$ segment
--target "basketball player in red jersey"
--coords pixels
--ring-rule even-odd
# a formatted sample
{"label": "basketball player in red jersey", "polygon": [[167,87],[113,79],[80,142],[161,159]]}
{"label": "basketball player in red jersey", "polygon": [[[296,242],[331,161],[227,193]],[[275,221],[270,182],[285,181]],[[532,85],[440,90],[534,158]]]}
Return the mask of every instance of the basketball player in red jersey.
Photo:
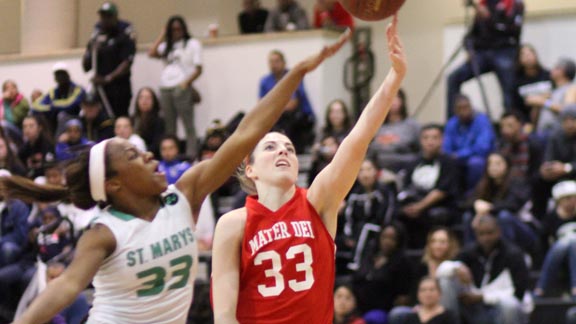
{"label": "basketball player in red jersey", "polygon": [[352,131],[343,141],[333,160],[317,177],[308,190],[297,188],[298,162],[293,145],[287,137],[279,133],[268,133],[258,144],[246,163],[240,178],[245,190],[256,195],[248,197],[245,208],[235,210],[223,216],[217,225],[213,250],[213,271],[212,275],[215,324],[242,323],[280,323],[331,324],[333,319],[333,297],[335,246],[333,241],[336,231],[338,208],[354,182],[371,140],[384,120],[406,72],[406,62],[404,52],[397,33],[396,16],[387,31],[389,54],[392,67],[383,83],[367,105]]}

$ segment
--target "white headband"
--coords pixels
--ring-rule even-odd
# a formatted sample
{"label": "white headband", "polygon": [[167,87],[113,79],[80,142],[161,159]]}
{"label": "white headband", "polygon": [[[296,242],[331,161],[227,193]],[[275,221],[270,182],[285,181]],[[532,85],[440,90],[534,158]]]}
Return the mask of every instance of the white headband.
{"label": "white headband", "polygon": [[89,174],[90,192],[93,200],[97,202],[106,202],[107,198],[105,188],[105,176],[106,172],[105,161],[105,151],[106,145],[110,140],[105,140],[91,147],[89,154]]}

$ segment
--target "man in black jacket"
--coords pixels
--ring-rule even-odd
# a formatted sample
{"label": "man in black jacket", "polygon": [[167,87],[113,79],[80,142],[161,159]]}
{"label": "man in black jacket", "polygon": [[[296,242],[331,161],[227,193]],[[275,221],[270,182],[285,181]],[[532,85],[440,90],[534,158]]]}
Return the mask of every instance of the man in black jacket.
{"label": "man in black jacket", "polygon": [[442,152],[443,130],[439,125],[431,124],[423,127],[420,132],[420,139],[421,155],[416,162],[408,166],[404,182],[404,190],[397,195],[401,206],[400,219],[411,233],[408,244],[412,248],[424,248],[427,232],[434,226],[442,225],[446,226],[450,224],[456,211],[457,203],[461,190],[461,179],[458,165],[456,160]]}
{"label": "man in black jacket", "polygon": [[448,79],[447,94],[448,116],[453,115],[454,99],[460,91],[460,86],[465,82],[473,78],[475,74],[474,69],[477,68],[477,73],[482,74],[490,72],[496,72],[502,91],[505,107],[507,111],[511,109],[513,97],[515,59],[518,48],[524,15],[524,9],[523,0],[483,0],[479,1],[470,1],[474,6],[476,13],[474,22],[464,41],[469,59],[450,74]]}
{"label": "man in black jacket", "polygon": [[133,62],[136,50],[135,33],[131,23],[118,19],[118,7],[113,2],[105,2],[98,11],[100,18],[99,22],[95,25],[92,35],[82,59],[83,68],[85,72],[95,69],[91,82],[98,89],[100,96],[105,95],[108,101],[102,103],[111,105],[106,108],[111,117],[127,116],[132,96],[131,83],[131,66]]}
{"label": "man in black jacket", "polygon": [[477,242],[465,248],[457,258],[469,269],[460,276],[461,281],[471,287],[460,294],[460,301],[462,305],[462,315],[467,319],[468,323],[476,324],[485,323],[514,324],[524,323],[525,317],[521,307],[521,302],[528,287],[528,269],[525,262],[523,253],[515,246],[502,240],[499,226],[497,220],[491,216],[483,216],[478,221],[474,229],[477,238]]}

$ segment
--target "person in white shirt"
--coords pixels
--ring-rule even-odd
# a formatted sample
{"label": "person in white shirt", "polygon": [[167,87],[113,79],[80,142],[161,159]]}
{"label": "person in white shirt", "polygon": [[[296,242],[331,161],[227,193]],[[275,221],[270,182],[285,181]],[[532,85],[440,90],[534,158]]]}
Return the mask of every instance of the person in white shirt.
{"label": "person in white shirt", "polygon": [[165,29],[150,49],[148,53],[150,57],[162,59],[165,65],[161,75],[160,84],[161,104],[164,114],[166,125],[166,133],[176,135],[176,123],[179,116],[184,124],[187,139],[186,154],[194,160],[197,154],[197,140],[194,122],[194,104],[199,102],[199,97],[192,84],[202,73],[202,64],[201,60],[202,44],[189,33],[184,19],[180,16],[171,16],[168,21]]}

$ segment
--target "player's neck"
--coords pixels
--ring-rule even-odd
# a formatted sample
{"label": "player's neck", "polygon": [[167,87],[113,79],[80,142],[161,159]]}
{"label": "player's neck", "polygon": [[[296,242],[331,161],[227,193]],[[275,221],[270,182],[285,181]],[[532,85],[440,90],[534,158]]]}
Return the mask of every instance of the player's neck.
{"label": "player's neck", "polygon": [[134,197],[130,198],[122,197],[121,199],[117,199],[113,204],[113,208],[119,211],[147,221],[152,221],[161,206],[159,197],[148,197],[150,198]]}
{"label": "player's neck", "polygon": [[258,202],[267,208],[272,211],[276,211],[280,208],[294,196],[296,188],[295,185],[291,185],[289,188],[276,186],[270,186],[262,184],[257,185],[258,193]]}

